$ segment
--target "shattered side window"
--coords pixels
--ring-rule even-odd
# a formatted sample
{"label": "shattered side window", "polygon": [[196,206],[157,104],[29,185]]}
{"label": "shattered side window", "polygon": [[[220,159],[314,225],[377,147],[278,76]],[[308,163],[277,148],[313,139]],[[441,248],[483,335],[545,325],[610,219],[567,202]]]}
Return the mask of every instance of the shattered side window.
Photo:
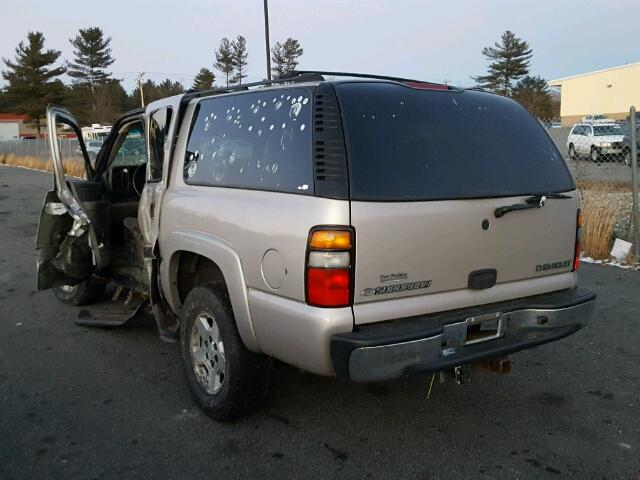
{"label": "shattered side window", "polygon": [[307,88],[285,89],[237,94],[203,100],[199,103],[191,130],[184,162],[184,178],[186,184],[244,188],[306,194],[313,194],[312,147],[311,128],[312,90]]}

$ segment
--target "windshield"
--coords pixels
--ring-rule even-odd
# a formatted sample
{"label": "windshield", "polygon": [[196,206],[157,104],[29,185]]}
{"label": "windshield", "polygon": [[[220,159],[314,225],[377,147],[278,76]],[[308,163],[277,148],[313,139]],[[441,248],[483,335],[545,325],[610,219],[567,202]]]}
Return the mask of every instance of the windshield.
{"label": "windshield", "polygon": [[336,84],[344,121],[349,167],[350,194],[353,200],[395,201],[480,198],[567,191],[573,189],[573,182],[561,155],[538,122],[518,103],[501,96],[475,91],[436,91],[415,89],[396,84],[379,82],[354,82]]}
{"label": "windshield", "polygon": [[594,134],[595,136],[618,135],[623,135],[624,133],[622,126],[618,125],[600,125],[598,126],[593,126]]}

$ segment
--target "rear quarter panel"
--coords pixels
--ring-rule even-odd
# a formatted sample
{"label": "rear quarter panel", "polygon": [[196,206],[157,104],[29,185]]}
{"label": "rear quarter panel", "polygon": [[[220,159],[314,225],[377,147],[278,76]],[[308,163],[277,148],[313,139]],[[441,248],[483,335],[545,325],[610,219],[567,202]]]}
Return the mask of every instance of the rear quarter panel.
{"label": "rear quarter panel", "polygon": [[[249,348],[260,351],[259,341],[256,337],[252,321],[256,318],[265,322],[268,312],[256,307],[250,308],[248,297],[251,290],[259,291],[305,305],[305,283],[304,279],[306,247],[309,231],[314,225],[333,224],[349,225],[349,203],[345,201],[317,198],[313,196],[242,189],[187,185],[183,178],[183,167],[189,128],[194,109],[193,103],[187,108],[173,158],[168,186],[161,205],[159,244],[162,257],[168,260],[179,250],[190,250],[213,259],[234,257],[220,266],[229,290],[231,302],[241,335]],[[163,261],[161,268],[161,280],[165,294],[175,312],[179,312],[181,306],[170,262]],[[282,268],[283,273],[280,284],[266,283],[263,259],[267,251],[272,251],[269,268]]]}

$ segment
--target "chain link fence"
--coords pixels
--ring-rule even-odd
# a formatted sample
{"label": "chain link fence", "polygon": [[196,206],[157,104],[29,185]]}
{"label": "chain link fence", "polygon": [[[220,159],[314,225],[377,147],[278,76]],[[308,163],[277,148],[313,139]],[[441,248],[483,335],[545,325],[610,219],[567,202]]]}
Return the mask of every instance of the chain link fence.
{"label": "chain link fence", "polygon": [[[564,157],[575,179],[581,198],[581,204],[585,220],[582,243],[586,255],[595,259],[608,259],[615,238],[634,243],[633,219],[634,214],[632,170],[631,125],[630,117],[626,120],[614,120],[601,115],[590,115],[584,117],[582,121],[570,127],[561,126],[558,122],[541,120],[541,122]],[[631,253],[625,260],[636,260]]]}
{"label": "chain link fence", "polygon": [[[12,140],[0,141],[0,155],[13,155],[19,157],[31,157],[40,159],[43,161],[49,161],[49,148],[47,139],[24,139],[20,140]],[[62,138],[58,139],[63,157],[69,158],[81,156],[79,148],[79,141],[75,138]]]}
{"label": "chain link fence", "polygon": [[[19,140],[12,140],[0,141],[0,164],[14,165],[41,170],[51,171],[52,169],[48,140],[44,139],[23,139]],[[63,138],[56,140],[60,143],[61,152],[66,173],[73,176],[80,177],[84,175],[84,165],[78,139],[72,138]]]}

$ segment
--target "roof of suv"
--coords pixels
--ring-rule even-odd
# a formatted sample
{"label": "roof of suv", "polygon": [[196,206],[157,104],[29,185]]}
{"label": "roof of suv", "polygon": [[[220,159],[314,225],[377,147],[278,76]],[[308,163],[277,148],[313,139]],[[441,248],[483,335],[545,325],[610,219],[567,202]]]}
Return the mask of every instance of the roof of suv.
{"label": "roof of suv", "polygon": [[306,71],[297,71],[288,77],[225,87],[221,87],[208,90],[191,90],[184,94],[184,100],[190,100],[193,98],[197,98],[223,94],[238,93],[255,88],[267,90],[276,89],[289,88],[294,84],[297,86],[316,86],[321,83],[325,82],[330,83],[338,83],[358,81],[380,81],[393,82],[415,88],[439,90],[461,90],[457,88],[439,83],[427,81],[371,74],[367,74],[348,72]]}

